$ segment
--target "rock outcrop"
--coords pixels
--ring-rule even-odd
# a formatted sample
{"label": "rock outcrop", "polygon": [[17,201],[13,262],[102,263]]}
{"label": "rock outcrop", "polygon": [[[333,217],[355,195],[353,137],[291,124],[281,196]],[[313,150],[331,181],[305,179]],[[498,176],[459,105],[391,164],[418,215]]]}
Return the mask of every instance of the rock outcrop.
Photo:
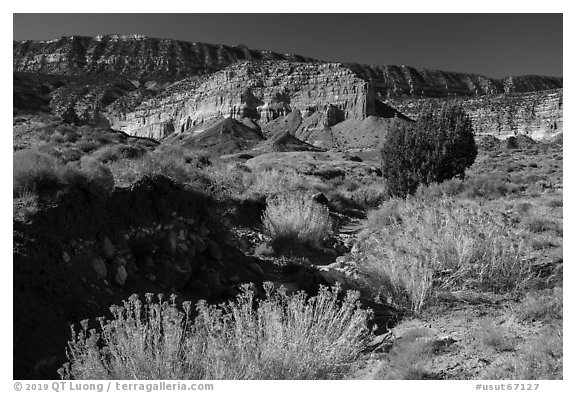
{"label": "rock outcrop", "polygon": [[13,71],[65,75],[84,75],[133,78],[138,80],[175,81],[193,75],[205,74],[220,70],[237,61],[244,60],[286,60],[302,62],[316,60],[298,55],[277,53],[265,50],[250,49],[242,45],[232,46],[188,42],[166,39],[151,38],[139,35],[103,35],[94,37],[72,36],[46,41],[13,41]]}
{"label": "rock outcrop", "polygon": [[562,88],[563,84],[562,78],[541,76],[515,76],[498,79],[490,78],[480,75],[425,69],[418,69],[413,67],[388,65],[382,66],[371,66],[356,64],[348,64],[347,66],[357,75],[371,84],[380,98],[411,97],[415,98],[436,97],[477,96],[491,94],[532,92],[536,91]]}
{"label": "rock outcrop", "polygon": [[159,139],[173,132],[181,133],[219,117],[230,117],[235,119],[250,118],[256,120],[262,125],[297,110],[301,113],[304,119],[312,116],[317,117],[316,128],[329,127],[349,118],[360,119],[376,113],[375,96],[368,83],[355,75],[352,71],[336,63],[297,63],[285,61],[265,61],[261,62],[240,62],[213,74],[204,80],[190,79],[179,82],[171,87],[163,94],[141,103],[134,111],[127,113],[108,113],[108,118],[112,127],[134,135],[153,137]]}
{"label": "rock outcrop", "polygon": [[181,145],[190,148],[204,150],[212,153],[221,155],[237,153],[242,151],[251,149],[264,139],[258,128],[254,129],[231,118],[224,118],[216,122],[204,131],[198,134],[180,134],[181,138],[177,138],[172,143]]}
{"label": "rock outcrop", "polygon": [[[322,148],[374,148],[387,128],[376,127],[380,121],[364,121],[373,116],[384,118],[414,118],[428,99],[456,100],[463,105],[472,118],[477,132],[504,136],[522,132],[538,139],[562,132],[562,78],[539,76],[519,76],[497,79],[471,74],[421,69],[405,66],[371,66],[355,64],[328,63],[296,55],[249,49],[243,46],[226,46],[133,36],[109,35],[93,37],[67,37],[50,41],[22,41],[13,43],[13,70],[21,75],[15,79],[15,109],[50,109],[68,122],[109,126],[136,136],[150,137],[158,140],[184,133],[199,134],[224,117],[255,124],[267,136],[286,131],[300,140]],[[34,75],[52,81],[39,87],[23,75]]]}
{"label": "rock outcrop", "polygon": [[[563,132],[563,89],[556,89],[526,93],[489,95],[477,97],[449,99],[463,107],[470,117],[475,131],[477,135],[490,134],[502,139],[514,135],[520,134],[529,136],[535,140],[550,139]],[[401,99],[389,100],[390,104],[411,117],[416,118],[423,106],[431,100],[405,98]]]}

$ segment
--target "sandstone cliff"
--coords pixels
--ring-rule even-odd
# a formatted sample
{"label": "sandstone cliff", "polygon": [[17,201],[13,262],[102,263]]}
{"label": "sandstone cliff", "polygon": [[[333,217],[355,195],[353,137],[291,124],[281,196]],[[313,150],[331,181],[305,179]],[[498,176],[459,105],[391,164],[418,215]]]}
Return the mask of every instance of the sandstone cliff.
{"label": "sandstone cliff", "polygon": [[[513,135],[520,134],[527,135],[536,140],[552,138],[563,131],[563,89],[555,89],[527,93],[487,95],[486,96],[449,99],[462,106],[471,118],[475,132],[479,135],[489,134],[502,138]],[[420,99],[400,98],[387,101],[402,112],[414,118],[418,116],[419,112],[430,99]]]}
{"label": "sandstone cliff", "polygon": [[168,39],[151,38],[138,35],[105,35],[93,37],[72,36],[48,41],[14,41],[13,46],[13,71],[67,75],[119,76],[137,79],[152,80],[168,80],[175,81],[193,75],[210,73],[222,69],[238,60],[286,60],[302,62],[315,60],[302,56],[250,49],[242,45],[232,46],[187,42]]}
{"label": "sandstone cliff", "polygon": [[[133,36],[110,35],[93,37],[65,37],[57,40],[14,42],[13,67],[15,73],[15,109],[49,108],[63,119],[78,124],[94,124],[113,127],[133,135],[160,139],[184,133],[199,134],[224,117],[256,123],[265,137],[286,131],[301,140],[322,148],[373,148],[385,134],[388,122],[369,117],[388,118],[415,118],[424,102],[430,99],[456,100],[463,105],[472,118],[476,132],[503,136],[520,132],[540,139],[562,131],[562,77],[524,76],[495,79],[479,75],[421,69],[404,66],[374,66],[322,62],[301,56],[249,49],[243,46],[235,47]],[[53,81],[38,89],[26,75]]]}
{"label": "sandstone cliff", "polygon": [[382,66],[371,66],[356,64],[346,64],[354,73],[371,84],[380,98],[410,97],[420,98],[429,97],[477,96],[481,95],[505,93],[516,93],[563,88],[562,78],[541,76],[514,76],[501,79],[489,78],[481,75],[460,73],[426,69],[417,69],[412,67],[388,65]]}
{"label": "sandstone cliff", "polygon": [[239,62],[204,79],[188,79],[172,85],[165,93],[144,102],[128,113],[108,113],[108,118],[112,127],[134,135],[162,138],[174,132],[182,133],[218,117],[229,117],[237,119],[248,118],[255,119],[262,125],[298,109],[304,119],[314,116],[319,119],[312,128],[329,127],[349,118],[362,119],[369,115],[376,114],[375,96],[369,85],[348,69],[336,63],[297,63],[285,61],[265,61],[263,62]]}

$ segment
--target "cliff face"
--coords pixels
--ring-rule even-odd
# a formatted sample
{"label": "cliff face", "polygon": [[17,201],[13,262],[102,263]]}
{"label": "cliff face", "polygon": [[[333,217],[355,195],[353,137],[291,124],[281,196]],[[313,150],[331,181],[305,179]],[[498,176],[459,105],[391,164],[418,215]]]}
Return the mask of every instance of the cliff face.
{"label": "cliff face", "polygon": [[[231,46],[152,38],[136,35],[104,35],[93,37],[70,36],[48,41],[13,41],[13,71],[20,72],[65,75],[89,75],[103,77],[126,78],[161,81],[176,81],[190,76],[208,74],[225,68],[236,61],[284,60],[294,62],[318,63],[318,60],[293,54],[286,54],[250,49],[244,46]],[[510,77],[502,79],[493,79],[479,75],[423,69],[395,65],[373,66],[354,64],[343,64],[359,77],[369,82],[378,94],[385,98],[405,96],[422,97],[439,97],[524,92],[562,88],[562,78],[535,76]]]}
{"label": "cliff face", "polygon": [[[132,36],[65,37],[57,40],[13,42],[13,56],[15,109],[48,108],[67,121],[82,124],[108,125],[133,135],[158,139],[186,132],[199,134],[224,117],[255,122],[266,134],[285,130],[304,141],[326,148],[340,146],[374,147],[372,141],[366,146],[360,141],[381,140],[386,128],[381,121],[367,120],[370,116],[403,118],[402,112],[414,119],[427,99],[454,100],[463,105],[472,118],[476,132],[503,136],[519,132],[540,138],[562,131],[562,78],[527,76],[493,79],[479,75],[420,69],[404,66],[374,66],[328,63],[301,56],[249,49],[243,46],[234,47]],[[35,80],[52,80],[35,89]]]}
{"label": "cliff face", "polygon": [[72,36],[48,41],[14,41],[13,46],[13,71],[65,75],[121,76],[129,78],[151,80],[170,80],[175,81],[193,75],[210,73],[222,69],[238,60],[285,60],[303,62],[316,60],[292,54],[282,54],[269,51],[250,49],[244,46],[231,46],[177,41],[169,39],[158,39],[135,35],[128,36],[120,35],[106,35],[93,37]]}
{"label": "cliff face", "polygon": [[378,96],[384,99],[402,97],[411,97],[415,98],[432,97],[474,96],[507,93],[518,93],[563,88],[562,78],[539,76],[517,76],[500,79],[493,79],[481,75],[450,72],[437,70],[417,69],[412,67],[391,65],[383,66],[371,66],[355,64],[348,64],[347,66],[357,75],[371,84]]}
{"label": "cliff face", "polygon": [[362,119],[376,112],[374,92],[370,88],[368,84],[346,68],[334,63],[295,63],[284,61],[268,61],[264,62],[240,62],[214,74],[202,81],[198,79],[182,81],[172,86],[163,94],[142,103],[132,111],[112,113],[107,115],[112,127],[134,135],[161,138],[173,132],[180,133],[220,117],[230,117],[236,119],[249,118],[257,120],[262,125],[296,110],[300,111],[305,119],[314,115],[320,119],[318,127],[334,125],[346,119]]}
{"label": "cliff face", "polygon": [[[450,100],[462,106],[471,118],[474,129],[477,134],[490,134],[502,138],[517,134],[527,135],[537,140],[549,138],[563,132],[563,89],[554,89],[527,93],[490,95],[466,98],[454,98]],[[425,104],[432,99],[392,99],[387,101],[403,113],[416,118]]]}

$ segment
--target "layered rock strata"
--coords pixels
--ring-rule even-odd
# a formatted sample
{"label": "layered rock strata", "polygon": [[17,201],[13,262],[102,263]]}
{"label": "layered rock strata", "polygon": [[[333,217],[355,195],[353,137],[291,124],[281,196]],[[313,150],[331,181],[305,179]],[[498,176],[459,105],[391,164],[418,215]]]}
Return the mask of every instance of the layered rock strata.
{"label": "layered rock strata", "polygon": [[163,94],[140,104],[132,113],[109,113],[108,118],[112,127],[134,135],[153,137],[159,139],[171,133],[183,133],[217,117],[230,117],[236,119],[248,118],[255,119],[262,125],[297,110],[306,118],[321,113],[320,127],[329,127],[347,119],[361,119],[376,113],[375,96],[368,83],[358,77],[348,69],[336,63],[313,64],[282,61],[272,62],[243,62],[237,63],[224,70],[215,73],[202,82],[186,80],[178,83],[178,88],[173,86],[174,94]]}
{"label": "layered rock strata", "polygon": [[372,66],[356,64],[347,64],[346,66],[362,79],[369,81],[378,95],[383,99],[401,97],[411,97],[416,98],[435,97],[477,96],[490,94],[519,93],[562,88],[563,84],[562,78],[530,75],[524,76],[515,76],[498,79],[489,78],[481,75],[452,72],[438,70],[422,69],[406,66],[385,65],[381,66]]}
{"label": "layered rock strata", "polygon": [[119,76],[137,79],[154,80],[170,80],[175,81],[189,76],[210,73],[224,68],[236,61],[247,60],[253,61],[266,60],[315,61],[314,59],[292,54],[275,53],[271,51],[250,49],[242,45],[231,46],[153,38],[137,35],[102,35],[93,37],[72,36],[46,41],[13,41],[13,71],[65,75]]}
{"label": "layered rock strata", "polygon": [[[489,134],[501,138],[519,134],[527,135],[536,140],[552,138],[563,131],[563,89],[551,90],[517,94],[501,94],[476,97],[450,99],[463,107],[471,119],[476,135]],[[402,112],[412,117],[416,118],[424,106],[432,100],[428,99],[396,99],[388,102]]]}

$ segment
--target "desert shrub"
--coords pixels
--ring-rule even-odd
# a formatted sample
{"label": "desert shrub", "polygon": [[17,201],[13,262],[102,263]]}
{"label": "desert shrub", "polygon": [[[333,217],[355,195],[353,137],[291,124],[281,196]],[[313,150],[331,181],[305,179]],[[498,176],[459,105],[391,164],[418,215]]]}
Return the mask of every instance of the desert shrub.
{"label": "desert shrub", "polygon": [[505,361],[497,362],[488,367],[482,376],[483,379],[500,380],[548,380],[563,379],[563,345],[562,328],[560,324],[544,327],[537,337],[532,339],[528,342],[517,352],[513,358],[507,358]]}
{"label": "desert shrub", "polygon": [[519,144],[517,138],[513,136],[511,136],[506,139],[506,147],[509,149],[517,149],[519,148]]}
{"label": "desert shrub", "polygon": [[524,177],[505,174],[488,173],[470,176],[464,180],[456,179],[452,179],[439,184],[421,185],[417,190],[416,195],[427,197],[433,196],[438,197],[443,197],[464,196],[470,198],[479,198],[494,199],[512,195],[518,195],[526,190],[530,181]]}
{"label": "desert shrub", "polygon": [[84,152],[79,149],[72,147],[68,147],[57,150],[53,153],[55,157],[57,157],[60,162],[65,163],[72,163],[77,161],[81,159],[85,155]]}
{"label": "desert shrub", "polygon": [[60,125],[56,126],[54,135],[59,135],[62,137],[62,141],[64,142],[68,142],[73,143],[77,141],[79,137],[79,135],[75,126],[67,124],[58,124]]}
{"label": "desert shrub", "polygon": [[15,200],[17,204],[17,209],[15,207],[15,212],[17,210],[23,214],[26,216],[34,214],[38,211],[39,203],[39,196],[35,191],[31,190],[24,190],[19,196],[17,201]]}
{"label": "desert shrub", "polygon": [[144,155],[147,150],[141,147],[137,147],[129,145],[123,144],[110,144],[102,147],[96,151],[91,154],[93,158],[104,163],[108,163],[117,161],[123,159],[135,159],[140,157]]}
{"label": "desert shrub", "polygon": [[162,145],[157,149],[158,154],[173,156],[183,160],[187,164],[191,164],[198,168],[203,168],[207,166],[211,165],[210,156],[208,152],[201,150],[193,150],[185,148],[181,146]]}
{"label": "desert shrub", "polygon": [[452,197],[463,194],[466,192],[470,179],[465,180],[457,179],[451,179],[441,183],[434,183],[427,186],[421,185],[418,188],[415,195],[419,197],[434,197],[438,198],[445,197]]}
{"label": "desert shrub", "polygon": [[401,209],[402,201],[394,198],[380,205],[378,209],[370,211],[367,217],[366,223],[366,227],[371,228],[381,228],[392,225],[396,223],[401,223],[402,217],[401,213]]}
{"label": "desert shrub", "polygon": [[107,193],[111,192],[114,187],[114,178],[110,168],[99,162],[93,158],[85,156],[81,158],[80,163],[82,172],[86,175],[88,181],[100,188]]}
{"label": "desert shrub", "polygon": [[270,198],[267,202],[267,206],[262,218],[263,225],[266,232],[272,239],[273,243],[278,243],[294,241],[301,242],[314,247],[319,246],[321,240],[327,237],[331,231],[332,227],[331,219],[327,208],[318,203],[314,202],[310,195],[300,193],[294,194],[283,194]]}
{"label": "desert shrub", "polygon": [[34,150],[23,149],[13,153],[13,190],[14,196],[20,196],[26,191],[32,191],[39,194],[49,193],[53,193],[64,187],[84,183],[85,179],[84,175],[74,167],[70,165],[65,165],[60,162],[54,157],[44,153]]}
{"label": "desert shrub", "polygon": [[199,178],[199,172],[194,166],[186,164],[183,158],[174,155],[164,154],[157,152],[150,152],[137,159],[124,159],[112,162],[109,166],[113,174],[116,184],[120,185],[133,183],[144,177],[150,177],[152,178],[162,176],[170,179],[177,183],[188,183]]}
{"label": "desert shrub", "polygon": [[33,150],[24,149],[13,153],[13,188],[14,196],[20,196],[26,191],[35,191],[39,192],[52,191],[58,188],[58,177],[56,171],[58,164],[57,160],[52,156]]}
{"label": "desert shrub", "polygon": [[60,144],[65,142],[65,137],[61,133],[55,132],[48,139],[51,143]]}
{"label": "desert shrub", "polygon": [[487,198],[497,198],[510,195],[517,194],[524,190],[526,187],[511,182],[509,177],[504,175],[490,174],[485,174],[472,177],[466,180],[467,186],[464,195],[468,197]]}
{"label": "desert shrub", "polygon": [[204,301],[198,302],[196,308],[197,317],[193,320],[190,302],[184,302],[182,309],[177,306],[174,295],[169,301],[154,302],[150,293],[144,303],[135,295],[125,301],[122,307],[112,307],[113,320],[100,320],[100,331],[88,330],[88,324],[85,320],[79,333],[73,330],[68,352],[69,362],[59,371],[65,379],[307,379],[342,378],[363,349],[370,334],[367,324],[372,312],[360,309],[357,292],[348,292],[343,302],[338,300],[338,288],[320,288],[318,295],[309,299],[303,291],[289,296],[283,290],[274,291],[271,283],[264,283],[266,298],[256,301],[254,291],[245,286],[235,300],[218,306],[208,304]]}
{"label": "desert shrub", "polygon": [[322,168],[317,170],[312,173],[315,176],[328,180],[336,178],[343,178],[345,177],[345,173],[342,169],[336,168]]}
{"label": "desert shrub", "polygon": [[539,216],[528,216],[523,219],[523,224],[527,230],[533,233],[541,233],[551,231],[558,233],[561,236],[563,231],[561,224],[555,220],[550,219]]}
{"label": "desert shrub", "polygon": [[100,145],[97,142],[88,140],[82,140],[76,143],[76,147],[85,153],[89,153],[94,151],[98,149]]}
{"label": "desert shrub", "polygon": [[253,171],[253,175],[248,187],[246,194],[253,196],[273,196],[286,193],[302,192],[314,190],[323,186],[322,181],[316,177],[304,175],[299,173],[295,170],[291,169],[279,170],[281,169],[273,169],[257,170]]}
{"label": "desert shrub", "polygon": [[430,301],[439,289],[446,290],[472,289],[492,291],[498,293],[516,290],[532,277],[531,265],[526,257],[529,249],[522,236],[522,231],[515,222],[504,213],[474,201],[419,199],[413,197],[406,200],[392,199],[381,206],[380,212],[372,213],[360,235],[359,242],[355,247],[360,259],[359,266],[370,288],[379,288],[381,300],[418,312]]}
{"label": "desert shrub", "polygon": [[462,108],[447,104],[440,107],[431,105],[425,109],[415,123],[397,120],[387,135],[382,150],[382,175],[386,180],[392,195],[404,197],[409,194],[414,194],[420,184],[426,185],[437,182],[441,182],[455,177],[464,178],[465,170],[473,164],[477,154],[477,149],[470,120]]}
{"label": "desert shrub", "polygon": [[394,345],[381,364],[377,374],[377,379],[398,380],[419,380],[426,379],[429,373],[428,368],[428,364],[434,353],[431,339],[431,333],[422,329],[413,329],[405,333],[402,337],[395,341]]}
{"label": "desert shrub", "polygon": [[353,191],[345,193],[344,194],[363,206],[371,208],[375,208],[379,205],[384,201],[389,198],[389,190],[385,183],[379,182],[373,182],[373,183],[361,185]]}
{"label": "desert shrub", "polygon": [[486,346],[491,347],[500,352],[510,351],[514,350],[514,345],[509,336],[508,338],[504,329],[500,327],[495,327],[486,321],[484,321],[480,326],[476,332],[477,338],[482,344]]}
{"label": "desert shrub", "polygon": [[199,171],[208,181],[211,192],[215,195],[219,195],[231,197],[237,197],[246,192],[252,180],[251,170],[243,164],[235,163],[231,164],[224,164],[202,167]]}
{"label": "desert shrub", "polygon": [[514,307],[514,313],[520,321],[526,322],[539,321],[544,321],[559,320],[563,319],[563,291],[561,287],[555,287],[557,288],[528,293],[527,295],[518,306]]}

